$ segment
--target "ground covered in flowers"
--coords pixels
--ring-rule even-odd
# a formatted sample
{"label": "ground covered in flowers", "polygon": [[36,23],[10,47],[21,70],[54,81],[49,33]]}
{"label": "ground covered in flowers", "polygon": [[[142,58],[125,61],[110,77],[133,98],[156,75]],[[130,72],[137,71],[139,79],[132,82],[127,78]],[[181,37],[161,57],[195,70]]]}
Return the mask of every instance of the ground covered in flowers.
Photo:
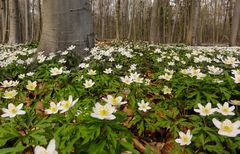
{"label": "ground covered in flowers", "polygon": [[157,154],[162,153],[220,153],[232,154],[240,152],[240,113],[239,109],[240,101],[240,48],[199,47],[156,45],[144,43],[123,43],[111,43],[111,45],[100,44],[89,51],[89,56],[81,59],[76,57],[73,53],[74,46],[70,46],[66,51],[58,51],[54,53],[41,52],[37,54],[35,48],[21,45],[13,46],[0,45],[0,124],[0,153],[60,153],[122,154],[135,153]]}

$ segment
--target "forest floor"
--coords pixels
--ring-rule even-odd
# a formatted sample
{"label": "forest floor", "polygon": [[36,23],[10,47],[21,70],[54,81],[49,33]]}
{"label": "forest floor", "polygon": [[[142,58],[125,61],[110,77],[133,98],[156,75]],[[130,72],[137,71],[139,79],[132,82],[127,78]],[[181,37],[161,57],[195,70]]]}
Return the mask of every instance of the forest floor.
{"label": "forest floor", "polygon": [[60,153],[89,153],[93,154],[144,153],[148,154],[173,153],[238,153],[240,149],[240,117],[239,107],[240,103],[240,48],[232,47],[206,47],[200,46],[194,47],[183,45],[157,45],[145,43],[109,42],[98,42],[96,47],[89,51],[90,55],[81,60],[74,55],[74,45],[64,50],[46,55],[44,52],[36,53],[36,49],[31,46],[18,45],[14,46],[0,45],[0,80],[1,84],[0,89],[0,124],[0,153],[32,153],[40,146],[45,147],[49,146]]}

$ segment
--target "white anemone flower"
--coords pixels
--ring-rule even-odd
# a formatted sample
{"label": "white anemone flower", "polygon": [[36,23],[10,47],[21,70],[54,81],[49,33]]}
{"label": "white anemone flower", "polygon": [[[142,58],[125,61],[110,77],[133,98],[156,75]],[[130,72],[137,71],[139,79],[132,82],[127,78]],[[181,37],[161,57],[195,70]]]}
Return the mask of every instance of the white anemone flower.
{"label": "white anemone flower", "polygon": [[122,101],[123,98],[121,96],[115,97],[114,97],[111,95],[107,95],[107,98],[102,98],[104,101],[112,105],[117,106],[122,105],[128,103],[126,101]]}
{"label": "white anemone flower", "polygon": [[214,125],[219,129],[218,134],[225,136],[232,137],[236,137],[239,133],[240,135],[240,128],[239,130],[240,125],[240,121],[237,121],[233,123],[228,119],[226,119],[222,122],[221,122],[218,120],[214,118],[213,117],[213,121],[212,119]]}
{"label": "white anemone flower", "polygon": [[82,68],[88,68],[89,66],[89,64],[83,63],[79,64],[79,67]]}
{"label": "white anemone flower", "polygon": [[233,79],[236,84],[240,83],[240,75],[235,75],[234,77],[230,77]]}
{"label": "white anemone flower", "polygon": [[5,113],[0,116],[3,117],[8,117],[12,118],[16,116],[17,115],[22,115],[26,113],[26,112],[20,109],[23,107],[23,103],[22,103],[17,106],[13,105],[15,104],[10,103],[9,105],[8,103],[8,109],[4,108],[1,110]]}
{"label": "white anemone flower", "polygon": [[12,82],[12,80],[8,81],[9,80],[4,80],[4,81],[0,83],[2,84],[1,87],[5,88],[13,86],[12,85],[13,80]]}
{"label": "white anemone flower", "polygon": [[3,98],[7,99],[11,99],[15,97],[18,93],[16,90],[12,90],[8,91],[6,90],[4,93],[4,94]]}
{"label": "white anemone flower", "polygon": [[55,67],[50,69],[51,75],[52,76],[54,76],[59,75],[63,73],[63,69],[62,71],[63,68],[62,67],[58,69],[58,68]]}
{"label": "white anemone flower", "polygon": [[112,69],[110,68],[106,69],[103,71],[103,72],[107,74],[111,74],[112,73]]}
{"label": "white anemone flower", "polygon": [[91,113],[91,116],[95,118],[103,120],[103,119],[112,120],[116,118],[116,117],[112,114],[116,112],[115,106],[114,108],[111,104],[108,103],[104,105],[101,105],[101,104],[97,102],[95,105],[95,107],[93,107],[93,113]]}
{"label": "white anemone flower", "polygon": [[12,84],[13,87],[17,86],[19,83],[19,81],[15,80],[17,81],[13,81]]}
{"label": "white anemone flower", "polygon": [[94,70],[90,69],[90,71],[89,69],[87,74],[92,76],[95,75],[96,75],[96,70]]}
{"label": "white anemone flower", "polygon": [[165,94],[171,94],[172,90],[172,89],[167,86],[164,86],[164,88],[162,90],[165,96]]}
{"label": "white anemone flower", "polygon": [[25,74],[28,76],[33,76],[34,74],[34,72],[29,72]]}
{"label": "white anemone flower", "polygon": [[46,149],[44,147],[37,145],[34,150],[34,154],[58,154],[58,152],[56,150],[55,139],[52,139],[49,143]]}
{"label": "white anemone flower", "polygon": [[230,100],[229,102],[230,104],[240,106],[240,100]]}
{"label": "white anemone flower", "polygon": [[92,79],[88,80],[85,80],[85,84],[84,82],[83,84],[85,88],[89,88],[93,86],[93,85],[96,83],[92,81]]}
{"label": "white anemone flower", "polygon": [[140,100],[142,101],[138,103],[138,107],[139,105],[138,109],[141,111],[146,112],[146,111],[151,109],[150,105],[149,107],[149,102],[144,103],[146,102],[144,100]]}
{"label": "white anemone flower", "polygon": [[57,106],[59,106],[58,109],[62,111],[59,113],[63,113],[67,111],[72,107],[73,107],[78,100],[78,97],[77,99],[73,101],[72,95],[69,95],[67,102],[66,100],[64,100],[59,102]]}
{"label": "white anemone flower", "polygon": [[163,74],[165,75],[161,75],[157,78],[162,79],[169,81],[171,80],[173,75],[168,73]]}
{"label": "white anemone flower", "polygon": [[22,79],[25,78],[25,74],[20,74],[19,73],[18,78]]}
{"label": "white anemone flower", "polygon": [[47,109],[44,111],[48,114],[56,114],[58,112],[60,104],[55,104],[54,102],[50,102],[50,106],[49,109]]}
{"label": "white anemone flower", "polygon": [[26,86],[27,89],[31,91],[34,91],[37,86],[37,82],[35,81],[31,82],[33,81],[28,81],[28,84]]}
{"label": "white anemone flower", "polygon": [[117,69],[121,69],[123,66],[118,64],[116,66]]}
{"label": "white anemone flower", "polygon": [[229,103],[227,102],[226,102],[222,105],[218,103],[217,105],[218,107],[217,112],[221,113],[223,115],[235,115],[235,113],[233,112],[235,108],[235,106],[233,106],[229,107]]}
{"label": "white anemone flower", "polygon": [[188,131],[187,129],[187,133],[186,134],[181,131],[179,133],[180,138],[176,139],[175,141],[181,145],[181,146],[185,145],[189,145],[191,142],[192,136],[189,129]]}
{"label": "white anemone flower", "polygon": [[206,106],[202,106],[202,105],[198,103],[198,105],[199,109],[194,109],[195,112],[197,112],[202,116],[207,116],[213,114],[217,109],[216,108],[212,108],[212,107],[211,103],[207,103]]}
{"label": "white anemone flower", "polygon": [[127,76],[123,77],[120,77],[121,81],[125,83],[126,84],[130,85],[133,81],[133,79],[131,77]]}

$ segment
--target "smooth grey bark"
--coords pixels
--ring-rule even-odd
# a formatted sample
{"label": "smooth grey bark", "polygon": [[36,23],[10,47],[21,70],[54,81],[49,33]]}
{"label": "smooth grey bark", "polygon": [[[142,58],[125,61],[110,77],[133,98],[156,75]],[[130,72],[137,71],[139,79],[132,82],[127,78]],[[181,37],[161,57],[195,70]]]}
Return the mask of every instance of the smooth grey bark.
{"label": "smooth grey bark", "polygon": [[115,14],[116,26],[115,25],[116,29],[116,39],[119,40],[120,38],[120,0],[117,0],[115,10],[116,10]]}
{"label": "smooth grey bark", "polygon": [[9,37],[8,44],[13,44],[20,43],[20,34],[19,36],[20,31],[19,20],[20,19],[19,15],[18,0],[9,0],[9,23],[10,21],[9,26]]}
{"label": "smooth grey bark", "polygon": [[237,37],[239,24],[240,16],[240,0],[236,0],[234,9],[232,22],[231,27],[231,31],[230,42],[230,46],[232,46],[236,45],[236,41]]}
{"label": "smooth grey bark", "polygon": [[42,15],[43,25],[42,30],[42,34],[39,47],[38,46],[38,51],[54,52],[60,50],[64,50],[71,45],[75,45],[76,47],[74,51],[78,56],[83,57],[87,55],[87,52],[82,49],[87,48],[93,48],[94,44],[93,21],[91,11],[91,6],[89,0],[43,0]]}
{"label": "smooth grey bark", "polygon": [[4,0],[0,1],[2,2],[2,9],[1,7],[2,11],[2,43],[6,43],[7,42],[8,34],[8,22],[9,18],[8,11],[8,1]]}
{"label": "smooth grey bark", "polygon": [[24,3],[25,7],[24,5],[25,9],[25,13],[24,11],[25,15],[24,13],[25,27],[25,42],[29,42],[30,40],[30,30],[31,32],[30,27],[31,29],[30,24],[31,26],[30,19],[30,4],[29,0],[25,0],[24,2],[26,3]]}
{"label": "smooth grey bark", "polygon": [[199,16],[200,8],[201,0],[195,0],[195,7],[193,20],[193,24],[192,39],[192,45],[197,45],[197,32],[198,26]]}
{"label": "smooth grey bark", "polygon": [[149,41],[153,43],[154,43],[158,42],[159,38],[157,37],[159,36],[158,33],[158,26],[157,26],[159,22],[158,10],[160,2],[160,0],[154,0],[152,8],[151,17],[150,32]]}

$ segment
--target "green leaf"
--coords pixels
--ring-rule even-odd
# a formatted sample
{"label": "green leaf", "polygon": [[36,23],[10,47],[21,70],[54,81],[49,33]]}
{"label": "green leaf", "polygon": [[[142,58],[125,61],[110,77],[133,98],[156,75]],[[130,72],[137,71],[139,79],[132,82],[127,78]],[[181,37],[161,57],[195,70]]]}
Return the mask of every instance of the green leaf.
{"label": "green leaf", "polygon": [[3,154],[15,154],[19,152],[21,152],[26,148],[23,146],[20,146],[16,147],[6,148],[0,149],[0,153]]}
{"label": "green leaf", "polygon": [[124,147],[125,149],[130,151],[134,153],[132,154],[138,154],[140,153],[136,150],[135,150],[133,145],[127,142],[121,141],[119,141],[120,145]]}
{"label": "green leaf", "polygon": [[99,143],[95,144],[91,144],[90,148],[89,148],[88,152],[92,154],[99,154],[103,153],[105,145],[106,145],[106,141],[105,140],[101,140]]}

